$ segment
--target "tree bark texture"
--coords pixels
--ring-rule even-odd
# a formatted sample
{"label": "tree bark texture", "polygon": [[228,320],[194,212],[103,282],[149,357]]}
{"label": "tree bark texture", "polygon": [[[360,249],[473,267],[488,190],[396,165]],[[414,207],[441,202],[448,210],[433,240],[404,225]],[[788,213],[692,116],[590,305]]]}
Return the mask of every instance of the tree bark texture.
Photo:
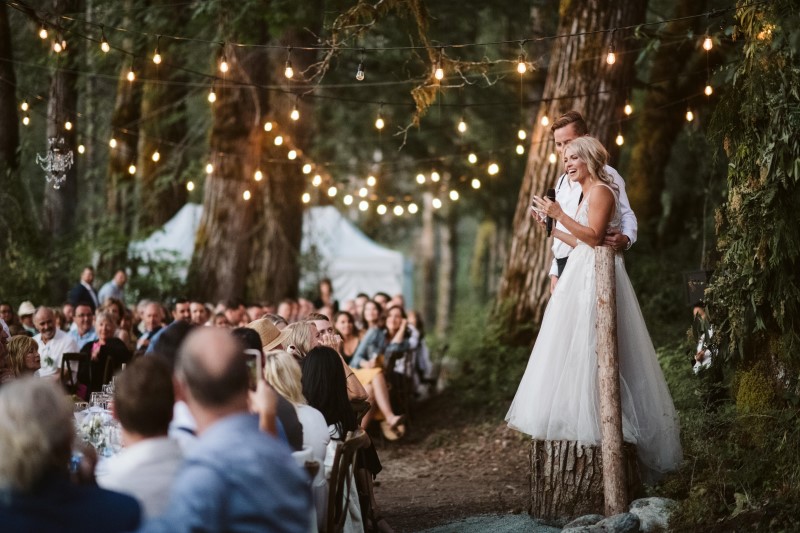
{"label": "tree bark texture", "polygon": [[17,111],[16,88],[16,82],[13,58],[13,52],[7,6],[4,2],[0,7],[0,173],[10,169],[16,169],[19,164],[18,152],[19,146],[19,123]]}
{"label": "tree bark texture", "polygon": [[[561,17],[557,33],[574,35],[554,41],[544,93],[530,136],[531,141],[525,173],[519,195],[513,223],[514,233],[500,292],[500,300],[513,299],[513,316],[519,322],[540,321],[549,295],[548,273],[551,256],[549,249],[550,243],[528,212],[533,194],[543,195],[555,182],[562,169],[562,163],[551,164],[547,157],[555,151],[549,129],[539,125],[544,115],[552,120],[571,109],[580,110],[587,122],[591,133],[612,151],[617,125],[626,96],[625,91],[634,73],[634,54],[625,52],[631,45],[629,35],[622,32],[577,34],[605,28],[614,28],[644,22],[646,1],[618,3],[598,2],[587,0],[562,0]],[[618,61],[613,65],[607,65],[604,58],[613,39]]]}
{"label": "tree bark texture", "polygon": [[[699,47],[697,39],[685,39],[688,34],[703,35],[707,21],[703,17],[670,22],[663,30],[664,35],[677,37],[670,39],[665,37],[655,55],[650,73],[650,79],[653,84],[647,92],[641,111],[636,114],[637,141],[632,150],[626,186],[631,205],[638,218],[640,226],[657,223],[663,211],[661,200],[665,182],[665,169],[672,155],[671,147],[686,124],[683,109],[669,104],[697,93],[704,85],[706,73],[703,68],[706,52]],[[681,0],[675,10],[674,17],[688,17],[706,11],[707,1]],[[680,215],[681,225],[686,219]]]}
{"label": "tree bark texture", "polygon": [[[534,518],[547,520],[572,519],[585,514],[604,514],[603,479],[603,465],[601,449],[596,446],[585,446],[573,441],[546,441],[533,439],[531,445],[530,464],[531,474],[530,487],[531,491],[529,513]],[[636,498],[642,492],[635,446],[626,442],[624,450],[626,479],[629,495]]]}
{"label": "tree bark texture", "polygon": [[458,205],[454,203],[447,207],[440,224],[440,228],[438,272],[438,287],[436,321],[436,331],[440,338],[445,338],[449,334],[455,293],[455,280],[457,269],[457,233]]}
{"label": "tree bark texture", "polygon": [[420,310],[425,325],[431,325],[435,324],[436,284],[436,247],[435,216],[432,204],[433,194],[429,191],[424,191],[422,201],[422,226],[417,249],[416,263],[420,269],[420,280],[416,307]]}
{"label": "tree bark texture", "polygon": [[621,411],[618,352],[617,345],[616,296],[614,250],[609,247],[597,246],[595,250],[596,299],[597,313],[596,331],[597,339],[598,382],[602,441],[602,455],[604,467],[604,484],[605,516],[612,516],[626,511],[628,502],[626,493],[623,448],[622,418]]}

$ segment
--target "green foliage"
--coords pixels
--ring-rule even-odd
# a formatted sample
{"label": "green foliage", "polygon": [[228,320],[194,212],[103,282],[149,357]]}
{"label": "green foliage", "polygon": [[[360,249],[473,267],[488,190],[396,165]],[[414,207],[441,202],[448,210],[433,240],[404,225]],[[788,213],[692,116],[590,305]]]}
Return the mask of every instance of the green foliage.
{"label": "green foliage", "polygon": [[754,366],[746,371],[738,372],[736,382],[736,405],[739,412],[744,413],[755,414],[764,413],[775,406],[776,397],[773,384],[769,378],[764,366],[759,364]]}
{"label": "green foliage", "polygon": [[[800,56],[797,49],[800,36],[800,3],[796,0],[781,0],[767,3],[751,3],[739,9],[735,37],[743,41],[743,55],[733,74],[732,88],[721,102],[715,117],[714,129],[723,142],[730,159],[728,176],[729,190],[727,202],[717,213],[718,246],[721,257],[709,294],[721,332],[730,342],[730,352],[738,359],[764,359],[771,355],[797,366],[800,343],[800,269],[797,264],[800,257],[800,233],[797,229],[800,218],[797,207],[800,203],[800,135]],[[778,345],[781,350],[770,353]]]}

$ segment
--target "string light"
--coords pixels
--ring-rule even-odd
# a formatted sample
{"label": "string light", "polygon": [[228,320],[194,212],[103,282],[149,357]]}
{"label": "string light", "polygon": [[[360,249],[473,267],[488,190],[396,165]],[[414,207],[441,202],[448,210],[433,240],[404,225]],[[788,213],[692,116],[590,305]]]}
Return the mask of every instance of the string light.
{"label": "string light", "polygon": [[518,132],[518,138],[521,140],[525,140],[527,136],[527,134],[525,130],[523,129],[519,129]]}
{"label": "string light", "polygon": [[457,130],[462,134],[466,132],[468,128],[468,127],[462,116],[457,126]]}
{"label": "string light", "polygon": [[415,214],[418,212],[418,208],[417,204],[412,202],[412,203],[409,204],[407,209],[410,214]]}
{"label": "string light", "polygon": [[296,121],[300,118],[300,115],[299,110],[297,106],[297,103],[295,103],[290,115],[291,120]]}
{"label": "string light", "polygon": [[192,191],[195,189],[195,185],[193,181],[188,181],[186,185],[186,187],[187,191],[191,192]]}
{"label": "string light", "polygon": [[706,35],[703,41],[702,46],[704,50],[709,51],[713,48],[713,42],[710,36]]}
{"label": "string light", "polygon": [[254,180],[258,182],[262,181],[263,179],[263,175],[262,171],[258,170],[256,170],[254,174]]}
{"label": "string light", "polygon": [[452,201],[457,201],[459,198],[459,194],[456,190],[452,190],[449,192],[449,196]]}
{"label": "string light", "polygon": [[373,187],[375,186],[377,182],[376,178],[372,175],[369,175],[366,181],[368,187]]}
{"label": "string light", "polygon": [[229,64],[228,64],[226,55],[224,50],[225,46],[223,43],[222,48],[222,52],[221,59],[219,65],[219,69],[221,73],[225,74],[229,72]]}
{"label": "string light", "polygon": [[470,153],[467,158],[469,163],[472,164],[473,164],[477,163],[478,159],[476,154],[474,153]]}
{"label": "string light", "polygon": [[694,113],[690,110],[692,109],[688,109],[685,116],[687,122],[690,122],[694,120]]}
{"label": "string light", "polygon": [[314,187],[318,187],[321,185],[322,181],[322,177],[318,174],[312,178],[312,184]]}
{"label": "string light", "polygon": [[132,66],[130,68],[126,76],[126,78],[129,82],[133,82],[135,79],[135,74]]}
{"label": "string light", "polygon": [[425,176],[421,173],[420,173],[416,175],[416,180],[418,184],[424,184],[426,180]]}
{"label": "string light", "polygon": [[437,171],[433,171],[432,173],[431,171],[431,181],[435,183],[440,181],[440,175]]}
{"label": "string light", "polygon": [[546,114],[541,118],[540,123],[543,127],[546,127],[550,124],[549,119]]}
{"label": "string light", "polygon": [[77,148],[79,154],[84,154],[85,152],[85,145],[81,144],[79,144]]}
{"label": "string light", "polygon": [[626,116],[627,115],[631,115],[633,111],[633,108],[630,103],[626,102],[626,103],[623,110]]}
{"label": "string light", "polygon": [[269,121],[266,121],[264,125],[264,131],[268,132],[273,130],[273,123]]}
{"label": "string light", "polygon": [[526,63],[522,54],[520,54],[518,58],[517,69],[516,67],[517,72],[521,75],[526,73],[528,68]]}
{"label": "string light", "polygon": [[357,81],[362,81],[365,79],[364,60],[364,49],[362,48],[361,52],[360,59],[355,77]]}
{"label": "string light", "polygon": [[275,146],[279,146],[283,144],[283,138],[281,135],[277,135],[274,140],[274,144]]}
{"label": "string light", "polygon": [[109,141],[109,145],[112,149],[116,148],[118,144],[116,139],[113,136]]}
{"label": "string light", "polygon": [[28,126],[30,123],[30,117],[27,115],[25,115],[22,120],[23,125]]}
{"label": "string light", "polygon": [[295,160],[297,157],[297,151],[293,149],[288,152],[287,157],[290,160]]}
{"label": "string light", "polygon": [[471,181],[471,185],[473,189],[477,190],[480,189],[481,185],[481,183],[479,179],[477,178],[473,178]]}
{"label": "string light", "polygon": [[517,144],[515,149],[517,154],[519,155],[523,155],[525,150],[524,151],[524,146],[521,144]]}
{"label": "string light", "polygon": [[211,174],[213,173],[214,168],[212,164],[208,162],[205,168],[206,173],[210,175]]}
{"label": "string light", "polygon": [[353,201],[353,196],[349,194],[346,194],[343,199],[343,203],[348,206],[352,205]]}
{"label": "string light", "polygon": [[358,206],[359,210],[363,212],[368,210],[369,206],[369,203],[365,200],[363,200],[359,202]]}
{"label": "string light", "polygon": [[609,46],[608,52],[606,57],[606,61],[608,65],[612,65],[615,64],[616,60],[616,55],[615,53],[613,44]]}
{"label": "string light", "polygon": [[60,42],[56,40],[53,44],[53,49],[55,53],[61,53],[64,49],[63,45],[62,47],[62,42]]}
{"label": "string light", "polygon": [[134,164],[130,164],[129,168],[128,166],[128,171],[130,175],[134,175],[136,172],[136,167]]}
{"label": "string light", "polygon": [[104,35],[104,30],[100,30],[102,31],[101,41],[100,44],[100,48],[103,53],[108,53],[110,50],[110,45],[106,38],[105,33]]}
{"label": "string light", "polygon": [[38,33],[40,39],[44,40],[48,38],[48,32],[45,26],[43,25],[42,24]]}
{"label": "string light", "polygon": [[23,101],[20,106],[20,109],[23,111],[28,111],[29,107],[27,100],[23,100]]}
{"label": "string light", "polygon": [[312,170],[312,165],[308,163],[307,163],[303,165],[302,170],[303,174],[310,174]]}
{"label": "string light", "polygon": [[385,124],[384,120],[379,111],[379,113],[376,119],[375,124],[376,129],[381,130],[384,128]]}
{"label": "string light", "polygon": [[441,61],[442,57],[442,51],[440,47],[439,55],[434,68],[434,78],[439,81],[443,80],[444,76],[444,72],[443,70]]}
{"label": "string light", "polygon": [[551,152],[548,157],[550,164],[555,164],[557,161],[557,157],[555,153]]}
{"label": "string light", "polygon": [[212,83],[212,87],[210,89],[207,99],[209,103],[215,103],[217,99],[217,96],[214,89],[213,85]]}
{"label": "string light", "polygon": [[438,198],[433,198],[432,202],[432,206],[434,209],[438,209],[442,207],[442,201]]}
{"label": "string light", "polygon": [[615,139],[615,143],[619,146],[622,146],[624,143],[624,138],[621,132],[619,132]]}
{"label": "string light", "polygon": [[363,187],[359,189],[358,193],[359,197],[363,198],[367,197],[368,193],[368,189],[365,187]]}
{"label": "string light", "polygon": [[304,192],[302,196],[302,201],[304,204],[308,204],[309,203],[311,199],[311,195],[307,192]]}
{"label": "string light", "polygon": [[706,96],[710,96],[713,92],[713,88],[712,87],[709,83],[705,86],[704,93]]}
{"label": "string light", "polygon": [[337,187],[335,186],[330,186],[327,191],[328,196],[331,197],[335,197],[338,191]]}
{"label": "string light", "polygon": [[489,174],[489,175],[494,175],[498,174],[499,170],[499,166],[498,164],[493,162],[494,163],[489,164],[487,170]]}
{"label": "string light", "polygon": [[64,128],[68,131],[72,130],[73,125],[71,121],[67,120],[64,125]]}
{"label": "string light", "polygon": [[153,162],[158,162],[160,159],[160,154],[158,150],[157,150],[155,151],[154,151],[151,157],[151,158]]}
{"label": "string light", "polygon": [[379,204],[381,205],[378,205],[376,210],[379,215],[383,215],[386,214],[387,210],[387,207],[383,204]]}
{"label": "string light", "polygon": [[245,190],[244,192],[243,190],[242,196],[245,201],[249,201],[251,198],[251,193],[249,190]]}
{"label": "string light", "polygon": [[156,48],[155,52],[152,59],[153,63],[157,65],[160,65],[162,61],[162,58],[159,52],[159,48]]}
{"label": "string light", "polygon": [[285,65],[284,76],[288,79],[293,78],[294,74],[290,57],[291,55],[291,47],[287,47],[287,57]]}
{"label": "string light", "polygon": [[404,211],[404,209],[401,205],[397,205],[393,208],[393,212],[395,216],[399,216],[403,215]]}

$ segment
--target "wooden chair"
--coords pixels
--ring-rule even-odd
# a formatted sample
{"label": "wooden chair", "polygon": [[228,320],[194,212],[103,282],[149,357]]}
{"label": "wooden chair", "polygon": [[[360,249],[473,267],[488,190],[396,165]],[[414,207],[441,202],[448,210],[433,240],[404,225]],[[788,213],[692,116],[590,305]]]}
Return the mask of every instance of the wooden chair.
{"label": "wooden chair", "polygon": [[[81,364],[86,364],[89,359],[89,354],[74,352],[65,352],[62,357],[60,372],[60,381],[70,394],[75,394],[76,392],[78,383],[77,376],[78,369]],[[77,364],[74,374],[71,363]]]}
{"label": "wooden chair", "polygon": [[358,450],[369,446],[370,442],[369,438],[365,431],[360,428],[352,432],[348,432],[345,442],[337,444],[329,479],[329,491],[326,533],[342,533],[348,515],[351,490],[354,480],[353,474]]}
{"label": "wooden chair", "polygon": [[357,423],[360,427],[362,420],[364,416],[369,410],[371,406],[370,402],[366,400],[358,399],[353,399],[349,401],[356,416]]}

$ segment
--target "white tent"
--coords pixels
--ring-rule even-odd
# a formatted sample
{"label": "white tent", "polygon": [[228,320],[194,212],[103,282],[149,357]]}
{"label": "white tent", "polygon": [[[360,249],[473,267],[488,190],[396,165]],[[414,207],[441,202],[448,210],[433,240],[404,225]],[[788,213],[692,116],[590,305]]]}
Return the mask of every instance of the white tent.
{"label": "white tent", "polygon": [[[353,298],[360,291],[371,295],[381,290],[391,295],[403,292],[404,262],[402,254],[379,245],[370,239],[349,221],[333,206],[309,208],[305,213],[301,251],[304,256],[314,258],[318,268],[313,272],[302,272],[304,283],[313,286],[320,277],[329,277],[332,281],[336,299],[342,300]],[[147,260],[175,261],[176,265],[175,274],[184,280],[194,249],[195,238],[202,214],[202,205],[188,203],[161,228],[145,239],[131,244],[130,253]]]}

